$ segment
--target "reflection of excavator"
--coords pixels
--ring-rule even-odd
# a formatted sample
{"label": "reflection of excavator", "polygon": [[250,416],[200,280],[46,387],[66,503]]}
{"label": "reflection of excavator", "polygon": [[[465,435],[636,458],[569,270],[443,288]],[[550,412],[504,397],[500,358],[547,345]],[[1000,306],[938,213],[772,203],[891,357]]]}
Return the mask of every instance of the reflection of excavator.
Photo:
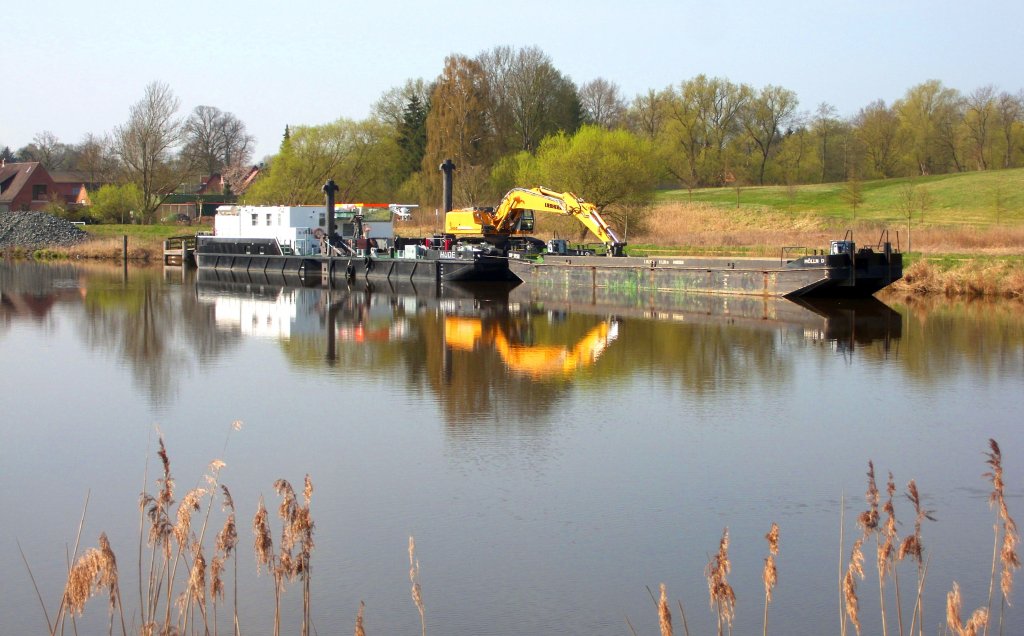
{"label": "reflection of excavator", "polygon": [[622,256],[625,245],[601,216],[596,207],[570,192],[560,193],[541,187],[529,188],[514,188],[507,193],[496,208],[468,208],[449,211],[445,217],[445,233],[458,237],[482,236],[487,241],[501,245],[516,245],[515,237],[526,237],[517,242],[540,244],[539,240],[527,236],[534,231],[534,212],[541,212],[572,216],[578,220],[606,246],[608,255]]}
{"label": "reflection of excavator", "polygon": [[470,318],[447,316],[444,321],[445,341],[454,350],[473,351],[479,343],[492,344],[510,371],[537,379],[556,376],[568,376],[580,369],[593,364],[618,335],[618,322],[614,320],[603,321],[591,329],[573,347],[554,345],[535,345],[525,344],[508,336],[500,323],[494,322],[485,323],[479,318]]}

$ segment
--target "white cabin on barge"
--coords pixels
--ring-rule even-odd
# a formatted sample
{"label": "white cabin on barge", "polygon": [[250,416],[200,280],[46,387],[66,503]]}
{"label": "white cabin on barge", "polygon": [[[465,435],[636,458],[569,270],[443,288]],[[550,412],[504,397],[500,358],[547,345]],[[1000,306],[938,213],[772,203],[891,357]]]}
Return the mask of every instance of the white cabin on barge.
{"label": "white cabin on barge", "polygon": [[[316,230],[326,231],[326,206],[249,206],[225,205],[217,208],[214,224],[215,237],[226,239],[275,239],[284,252],[302,256],[320,254],[320,244]],[[351,237],[354,217],[361,213],[363,217],[364,237],[391,240],[394,235],[393,219],[395,206],[386,204],[377,205],[365,204],[341,204],[335,208],[336,225],[343,237]]]}

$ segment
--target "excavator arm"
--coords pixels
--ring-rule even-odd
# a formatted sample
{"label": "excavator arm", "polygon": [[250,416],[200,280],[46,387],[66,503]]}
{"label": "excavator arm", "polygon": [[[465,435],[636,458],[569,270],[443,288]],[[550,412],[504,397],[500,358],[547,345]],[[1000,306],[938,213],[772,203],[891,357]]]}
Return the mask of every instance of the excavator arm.
{"label": "excavator arm", "polygon": [[609,254],[620,256],[625,245],[599,213],[596,207],[571,192],[560,193],[543,187],[528,188],[514,188],[508,192],[494,210],[478,209],[455,210],[446,214],[446,233],[458,235],[478,234],[488,238],[503,238],[532,231],[532,225],[528,228],[522,227],[525,211],[565,215],[574,217],[588,229],[594,236],[608,247]]}

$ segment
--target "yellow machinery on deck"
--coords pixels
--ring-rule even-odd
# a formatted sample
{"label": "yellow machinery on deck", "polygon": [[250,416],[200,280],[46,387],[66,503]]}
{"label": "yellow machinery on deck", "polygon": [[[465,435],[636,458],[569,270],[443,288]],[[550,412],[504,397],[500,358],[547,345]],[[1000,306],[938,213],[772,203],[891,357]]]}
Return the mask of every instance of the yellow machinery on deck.
{"label": "yellow machinery on deck", "polygon": [[573,216],[606,246],[609,255],[622,256],[625,245],[602,217],[595,206],[571,192],[556,192],[543,187],[529,188],[514,188],[507,193],[496,208],[467,208],[449,211],[445,216],[445,233],[458,238],[477,236],[495,244],[506,244],[511,237],[527,237],[534,232],[534,212]]}

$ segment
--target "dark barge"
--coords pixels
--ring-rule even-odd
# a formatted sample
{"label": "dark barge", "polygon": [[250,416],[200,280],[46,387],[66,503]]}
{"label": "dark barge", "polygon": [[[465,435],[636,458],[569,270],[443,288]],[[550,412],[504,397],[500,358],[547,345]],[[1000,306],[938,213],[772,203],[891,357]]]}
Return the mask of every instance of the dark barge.
{"label": "dark barge", "polygon": [[476,249],[446,249],[443,241],[419,241],[386,249],[366,248],[353,250],[354,253],[328,256],[286,254],[276,239],[246,239],[199,236],[195,253],[197,265],[200,269],[224,270],[236,272],[292,275],[307,281],[339,281],[357,279],[397,281],[442,282],[467,281],[506,281],[512,279],[505,258]]}
{"label": "dark barge", "polygon": [[857,249],[853,240],[833,241],[829,253],[807,255],[796,258],[701,257],[614,257],[560,254],[548,252],[538,256],[511,252],[509,262],[510,271],[524,282],[538,287],[574,288],[599,294],[604,290],[631,293],[667,292],[684,293],[705,293],[797,297],[813,296],[828,297],[868,297],[902,277],[902,254],[894,251],[889,243],[881,244],[881,251],[865,248]]}

